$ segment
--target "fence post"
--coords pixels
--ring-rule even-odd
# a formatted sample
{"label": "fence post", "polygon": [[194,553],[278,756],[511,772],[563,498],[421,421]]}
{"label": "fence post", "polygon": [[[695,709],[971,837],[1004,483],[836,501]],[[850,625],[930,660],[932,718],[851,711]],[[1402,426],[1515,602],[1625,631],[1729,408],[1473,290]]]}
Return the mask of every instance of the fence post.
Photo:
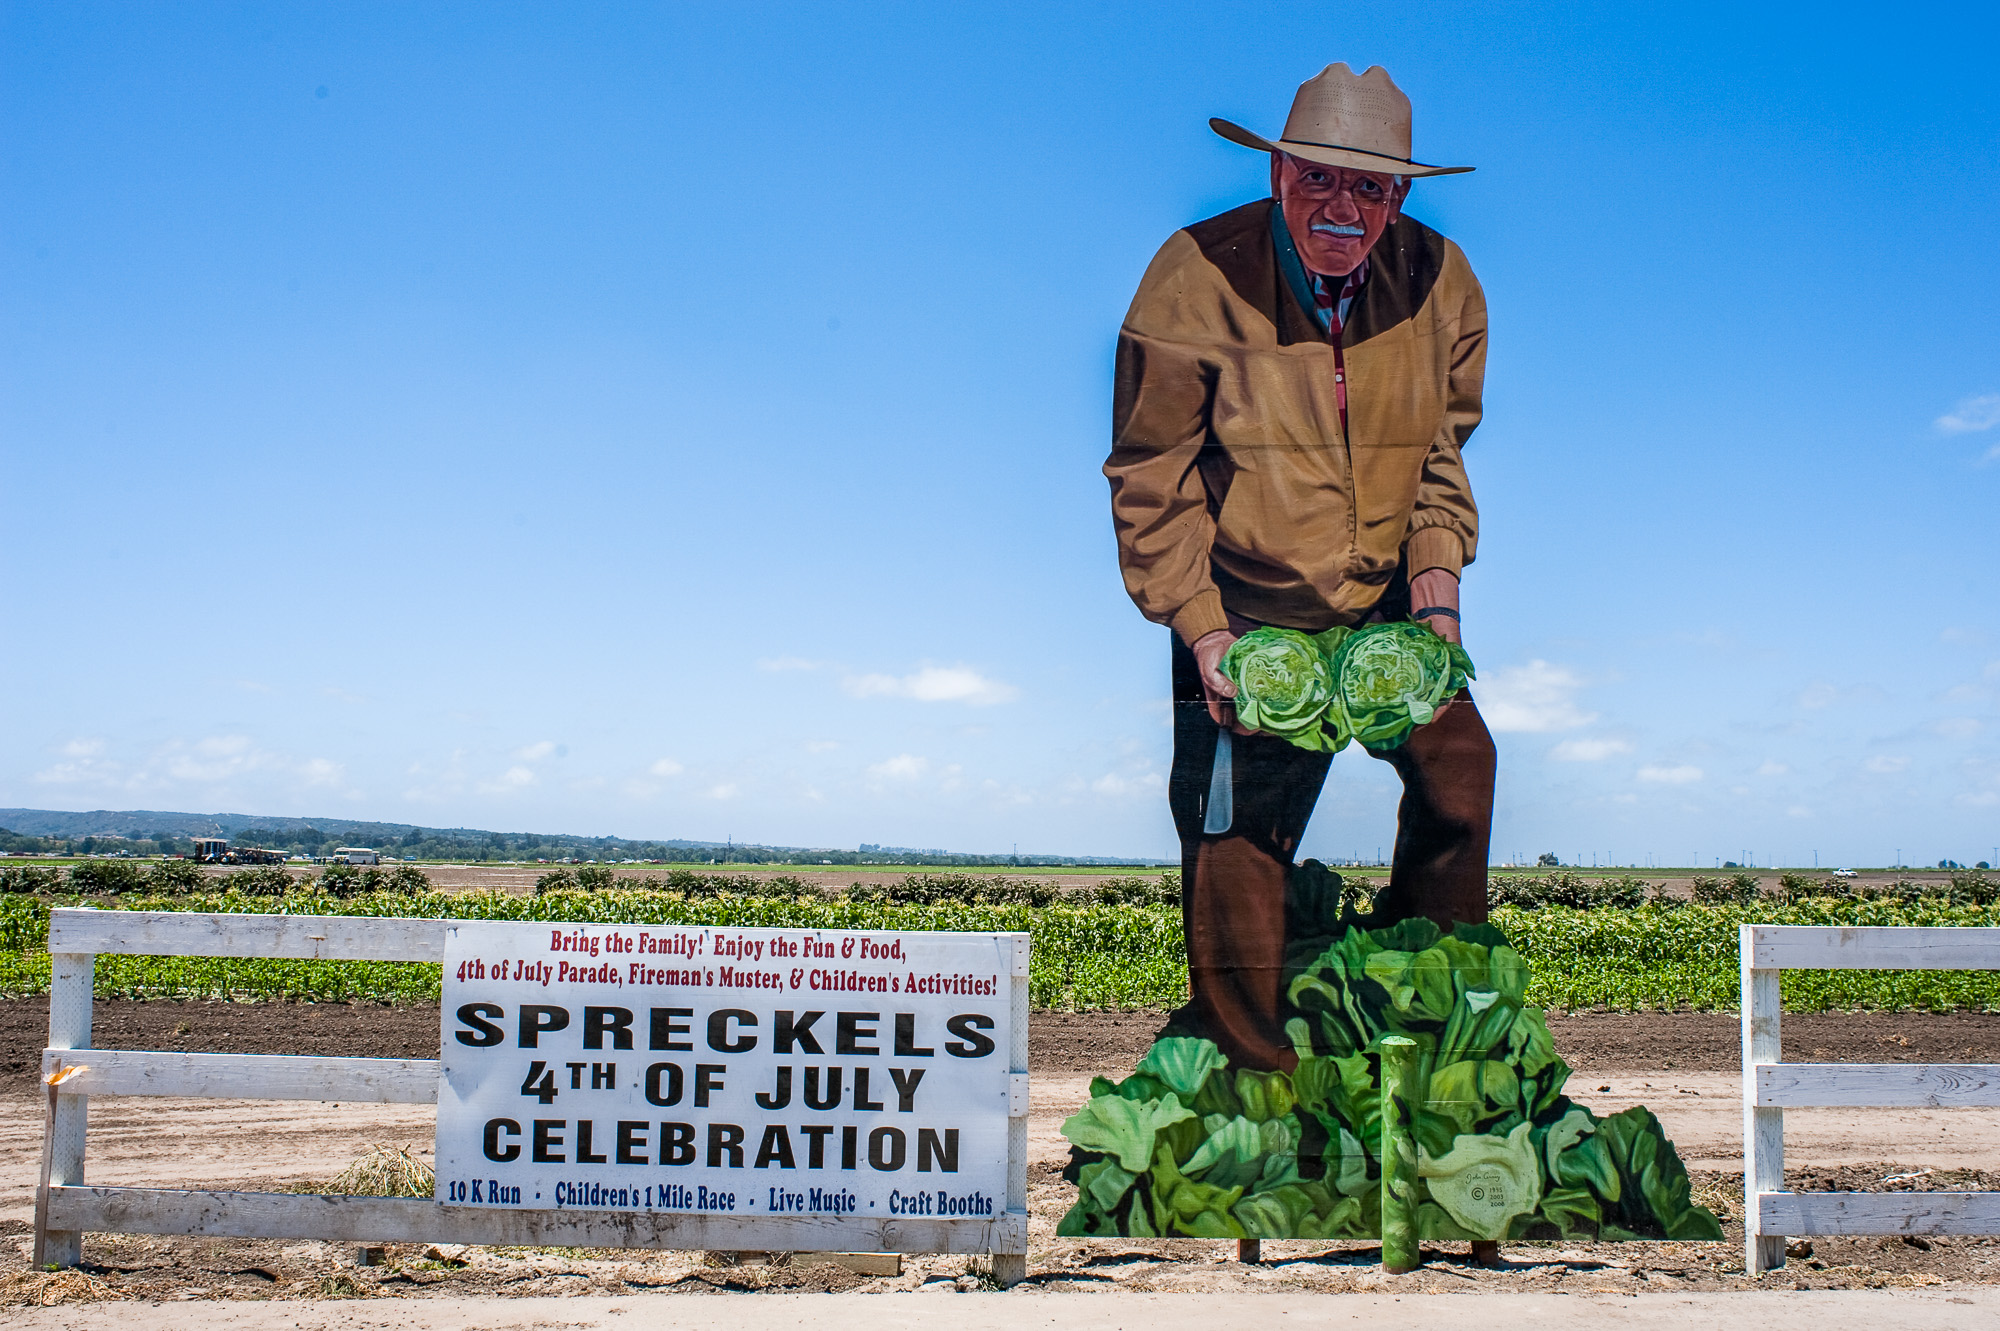
{"label": "fence post", "polygon": [[1407,1037],[1387,1036],[1379,1044],[1382,1080],[1381,1107],[1381,1226],[1383,1270],[1392,1274],[1408,1273],[1421,1265],[1421,1240],[1417,1224],[1418,1159],[1413,1120],[1418,1078],[1417,1043]]}
{"label": "fence post", "polygon": [[1758,1195],[1762,1192],[1784,1190],[1783,1109],[1759,1107],[1755,1064],[1781,1061],[1781,970],[1755,967],[1755,925],[1739,925],[1740,995],[1744,1112],[1744,1216],[1746,1273],[1752,1276],[1784,1266],[1786,1236],[1762,1234]]}
{"label": "fence post", "polygon": [[[91,1044],[94,986],[94,955],[78,953],[60,953],[51,955],[49,1049],[89,1049]],[[80,1185],[84,1180],[84,1171],[88,1102],[85,1094],[57,1094],[47,1128],[51,1186]],[[37,1199],[36,1264],[73,1267],[81,1258],[81,1232],[48,1230],[46,1196]]]}
{"label": "fence post", "polygon": [[[1027,1208],[1026,1181],[1028,1153],[1026,1105],[1022,1105],[1020,1116],[1009,1118],[1006,1199],[1006,1208],[1010,1216],[1017,1216],[1022,1238],[1020,1252],[990,1253],[993,1279],[1005,1289],[1026,1279]],[[1014,937],[1010,995],[1011,1021],[1010,1072],[1024,1076],[1028,1071],[1030,1003],[1029,982],[1030,937],[1024,934]]]}

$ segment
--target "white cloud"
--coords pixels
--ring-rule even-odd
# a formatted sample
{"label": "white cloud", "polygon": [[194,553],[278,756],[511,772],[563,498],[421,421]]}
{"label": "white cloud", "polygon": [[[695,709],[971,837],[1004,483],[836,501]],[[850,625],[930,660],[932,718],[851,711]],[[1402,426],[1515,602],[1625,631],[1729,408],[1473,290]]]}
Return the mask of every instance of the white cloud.
{"label": "white cloud", "polygon": [[1492,731],[1537,733],[1578,728],[1596,719],[1596,714],[1581,711],[1571,697],[1585,682],[1568,669],[1537,659],[1524,666],[1500,667],[1481,680],[1477,695],[1481,712]]}
{"label": "white cloud", "polygon": [[1674,766],[1650,765],[1641,767],[1636,774],[1639,780],[1661,784],[1680,785],[1699,781],[1703,775],[1702,769],[1692,765],[1683,764]]}
{"label": "white cloud", "polygon": [[711,787],[707,792],[708,797],[720,801],[725,801],[735,798],[739,792],[739,787],[734,783],[720,783]]}
{"label": "white cloud", "polygon": [[652,775],[663,777],[671,777],[679,774],[684,770],[682,764],[670,758],[663,757],[650,765],[649,770]]}
{"label": "white cloud", "polygon": [[314,758],[306,762],[301,769],[301,775],[308,785],[335,785],[341,780],[344,770],[341,765],[324,758]]}
{"label": "white cloud", "polygon": [[1090,789],[1098,794],[1114,797],[1155,794],[1164,787],[1164,778],[1158,772],[1146,772],[1136,775],[1127,775],[1108,773],[1091,783]]}
{"label": "white cloud", "polygon": [[821,753],[837,750],[840,746],[838,741],[825,740],[807,741],[804,747],[807,753]]}
{"label": "white cloud", "polygon": [[2000,425],[2000,394],[1986,394],[1968,397],[1960,401],[1953,411],[1936,419],[1935,425],[1940,431],[1951,434],[1981,432]]}
{"label": "white cloud", "polygon": [[158,747],[148,758],[131,765],[106,756],[105,742],[95,738],[75,738],[60,747],[61,761],[34,774],[37,783],[175,798],[208,798],[204,796],[171,793],[177,785],[215,787],[240,776],[255,775],[259,791],[268,790],[288,777],[307,787],[330,787],[342,783],[344,767],[325,757],[302,759],[260,748],[248,735],[211,736],[192,743],[175,740]]}
{"label": "white cloud", "polygon": [[1627,741],[1614,738],[1578,738],[1561,742],[1549,751],[1549,757],[1555,761],[1578,762],[1596,762],[1615,755],[1629,752],[1633,746]]}
{"label": "white cloud", "polygon": [[514,755],[517,759],[527,762],[539,761],[553,755],[558,747],[554,741],[545,740],[520,748]]}
{"label": "white cloud", "polygon": [[[35,773],[33,778],[38,784],[55,785],[94,785],[103,787],[126,786],[122,766],[116,762],[101,760],[87,754],[56,763]],[[65,746],[65,753],[77,746]]]}
{"label": "white cloud", "polygon": [[1756,775],[1767,777],[1781,776],[1787,774],[1790,770],[1787,765],[1776,761],[1766,761],[1756,771]]}
{"label": "white cloud", "polygon": [[1792,805],[1786,811],[1788,816],[1803,819],[1812,817],[1811,810],[1804,805]]}
{"label": "white cloud", "polygon": [[1799,706],[1811,710],[1823,709],[1838,700],[1838,691],[1832,684],[1822,681],[1809,685],[1801,694],[1798,699]]}
{"label": "white cloud", "polygon": [[536,779],[534,772],[526,766],[516,765],[510,767],[494,781],[481,784],[479,788],[483,793],[502,793],[521,789],[535,783]]}
{"label": "white cloud", "polygon": [[848,677],[842,681],[844,689],[853,697],[864,698],[878,696],[903,697],[926,702],[964,702],[974,705],[990,705],[1010,701],[1018,696],[1018,688],[987,678],[971,668],[961,665],[952,667],[924,666],[914,673],[899,677],[876,673]]}
{"label": "white cloud", "polygon": [[1867,759],[1863,766],[1870,772],[1885,774],[1901,772],[1909,767],[1909,758],[1902,756],[1878,755]]}
{"label": "white cloud", "polygon": [[905,753],[871,766],[867,769],[870,774],[878,777],[897,779],[914,779],[924,774],[929,768],[928,760],[922,757]]}
{"label": "white cloud", "polygon": [[1934,733],[1949,739],[1965,739],[1976,735],[1982,728],[1982,722],[1976,718],[1964,717],[1954,717],[1941,720],[1932,726]]}
{"label": "white cloud", "polygon": [[211,737],[198,741],[189,749],[173,753],[167,761],[167,774],[176,780],[203,783],[216,783],[245,772],[263,770],[282,765],[276,756],[257,749],[246,735]]}

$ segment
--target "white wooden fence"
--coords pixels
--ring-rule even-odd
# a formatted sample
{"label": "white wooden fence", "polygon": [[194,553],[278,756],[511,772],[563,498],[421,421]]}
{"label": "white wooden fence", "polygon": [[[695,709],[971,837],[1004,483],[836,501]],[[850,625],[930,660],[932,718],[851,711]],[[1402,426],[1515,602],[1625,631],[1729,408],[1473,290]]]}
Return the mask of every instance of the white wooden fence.
{"label": "white wooden fence", "polygon": [[1786,969],[2000,969],[2000,927],[1866,927],[1742,925],[1739,934],[1744,1108],[1746,1270],[1752,1275],[1784,1265],[1786,1238],[1826,1235],[2000,1234],[2000,1192],[1795,1193],[1784,1190],[1783,1117],[1785,1108],[1831,1106],[1904,1107],[2000,1107],[2000,1065],[1784,1063],[1780,1051],[1780,973]]}
{"label": "white wooden fence", "polygon": [[43,1057],[44,1077],[80,1067],[58,1087],[45,1145],[50,1177],[37,1205],[37,1261],[70,1266],[79,1261],[85,1231],[273,1238],[693,1250],[848,1251],[991,1254],[995,1280],[1010,1285],[1025,1277],[1027,1242],[1026,1186],[1029,935],[1013,935],[1011,1080],[1006,1211],[988,1218],[743,1216],[567,1210],[503,1210],[443,1205],[428,1199],[86,1186],[84,1177],[88,1098],[94,1094],[380,1103],[437,1103],[440,1063],[431,1060],[91,1050],[94,956],[101,954],[442,962],[448,920],[56,909],[52,912],[48,946],[52,956],[49,1041]]}

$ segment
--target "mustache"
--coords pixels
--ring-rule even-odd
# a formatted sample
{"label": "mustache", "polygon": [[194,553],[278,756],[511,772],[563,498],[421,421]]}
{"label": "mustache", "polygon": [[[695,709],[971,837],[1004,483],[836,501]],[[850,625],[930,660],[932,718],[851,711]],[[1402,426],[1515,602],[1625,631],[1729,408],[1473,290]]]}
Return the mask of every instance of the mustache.
{"label": "mustache", "polygon": [[1345,237],[1360,237],[1366,235],[1366,228],[1356,225],[1329,224],[1313,223],[1309,229],[1314,233]]}

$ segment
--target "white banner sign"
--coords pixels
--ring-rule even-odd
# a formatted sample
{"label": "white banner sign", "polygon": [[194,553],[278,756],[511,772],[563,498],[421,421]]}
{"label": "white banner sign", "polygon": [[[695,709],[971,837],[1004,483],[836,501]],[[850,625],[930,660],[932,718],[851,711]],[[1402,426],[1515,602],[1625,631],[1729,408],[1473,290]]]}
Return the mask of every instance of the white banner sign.
{"label": "white banner sign", "polygon": [[992,1218],[1005,1209],[1013,936],[987,934],[850,932],[656,925],[465,923],[448,931],[443,983],[442,1064],[436,1144],[438,1202],[489,1207],[818,1216]]}

